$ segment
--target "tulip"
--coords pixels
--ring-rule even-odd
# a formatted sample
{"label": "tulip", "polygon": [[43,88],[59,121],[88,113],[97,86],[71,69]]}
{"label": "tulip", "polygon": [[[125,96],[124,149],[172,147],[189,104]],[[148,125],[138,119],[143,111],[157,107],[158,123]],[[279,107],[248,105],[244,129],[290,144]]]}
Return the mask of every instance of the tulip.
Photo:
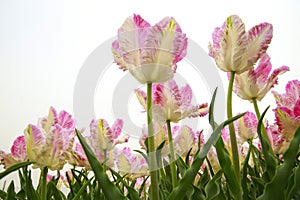
{"label": "tulip", "polygon": [[[162,123],[168,121],[176,123],[183,119],[187,117],[200,117],[205,116],[208,112],[208,104],[206,103],[199,105],[191,105],[192,97],[192,90],[188,84],[185,86],[179,89],[177,84],[173,79],[163,84],[153,84],[153,107],[152,105],[153,112],[153,118],[157,121]],[[142,106],[146,109],[146,104],[147,98],[145,92],[139,89],[136,89],[135,92],[138,99]]]}
{"label": "tulip", "polygon": [[288,82],[285,89],[287,91],[283,94],[280,94],[274,91],[272,91],[273,94],[275,98],[277,106],[274,110],[279,133],[282,138],[283,138],[288,142],[289,142],[293,139],[295,131],[299,127],[300,123],[300,81],[298,80],[294,80]]}
{"label": "tulip", "polygon": [[40,119],[38,125],[29,124],[24,132],[26,143],[26,150],[29,160],[34,162],[34,168],[38,167],[42,169],[46,167],[52,170],[61,170],[70,156],[70,154],[75,136],[75,122],[71,115],[65,111],[61,111],[58,115],[55,109],[51,106],[48,116]]}
{"label": "tulip", "polygon": [[267,23],[262,23],[253,27],[247,32],[245,30],[245,26],[240,17],[236,15],[232,15],[227,18],[226,22],[220,27],[215,28],[215,30],[212,35],[213,44],[209,43],[209,55],[214,58],[217,65],[220,69],[226,72],[234,72],[237,74],[243,73],[253,67],[253,66],[257,61],[266,51],[271,41],[273,34],[273,28],[271,24]]}
{"label": "tulip", "polygon": [[125,147],[121,150],[115,149],[116,164],[118,171],[122,174],[127,174],[127,178],[134,179],[147,175],[148,171],[148,166],[147,162],[143,156],[137,153],[133,153],[129,147]]}
{"label": "tulip", "polygon": [[18,136],[14,141],[12,146],[11,149],[10,153],[5,153],[4,151],[0,150],[0,158],[1,164],[3,164],[5,169],[15,164],[22,162],[27,161],[26,149],[26,145],[24,136]]}
{"label": "tulip", "polygon": [[180,61],[186,55],[187,41],[185,34],[183,34],[179,24],[171,17],[166,17],[154,26],[152,26],[139,15],[135,15],[132,17],[128,17],[118,31],[118,39],[113,42],[112,46],[112,50],[115,62],[119,65],[121,69],[125,71],[128,70],[141,84],[159,82],[164,82],[173,78],[175,72],[177,67],[176,63]]}
{"label": "tulip", "polygon": [[124,134],[125,135],[120,136],[123,126],[123,120],[119,119],[116,120],[114,124],[110,127],[108,123],[104,119],[101,119],[97,120],[93,120],[90,124],[90,140],[91,145],[94,149],[103,153],[112,150],[115,146],[115,145],[123,143],[128,141],[129,136]]}
{"label": "tulip", "polygon": [[252,68],[247,71],[242,73],[235,76],[235,82],[233,90],[239,97],[245,100],[253,101],[253,97],[254,98],[260,101],[275,84],[277,84],[278,76],[279,75],[284,73],[289,70],[289,68],[285,66],[283,66],[274,70],[270,76],[269,75],[270,71],[271,73],[272,66],[270,61],[270,57],[266,54],[264,54],[260,60],[256,69]]}

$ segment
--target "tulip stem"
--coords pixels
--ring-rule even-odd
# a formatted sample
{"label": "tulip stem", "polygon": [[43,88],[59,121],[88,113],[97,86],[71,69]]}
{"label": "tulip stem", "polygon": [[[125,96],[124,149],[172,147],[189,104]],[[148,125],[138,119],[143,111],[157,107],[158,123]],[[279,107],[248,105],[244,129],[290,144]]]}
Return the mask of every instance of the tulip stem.
{"label": "tulip stem", "polygon": [[42,200],[47,200],[47,182],[46,184],[48,169],[47,167],[43,167],[45,168],[41,169],[41,176],[40,174],[41,178],[40,181],[41,181],[40,185],[41,189],[40,188],[41,195],[40,193],[41,199]]}
{"label": "tulip stem", "polygon": [[[261,117],[257,102],[257,99],[256,98],[252,98],[252,100],[256,114],[258,120],[260,120]],[[268,146],[270,146],[270,142],[267,134],[266,129],[264,125],[264,123],[262,123],[262,135],[267,142],[268,144]],[[273,155],[274,155],[273,150],[272,148],[269,148],[270,153]]]}
{"label": "tulip stem", "polygon": [[147,113],[148,133],[148,163],[150,172],[151,186],[151,199],[159,200],[159,195],[158,178],[157,163],[155,149],[155,144],[153,131],[152,114],[152,107],[151,109],[152,103],[152,83],[147,83]]}
{"label": "tulip stem", "polygon": [[177,173],[176,169],[175,160],[174,148],[172,135],[171,128],[170,120],[167,120],[168,136],[169,145],[170,151],[170,167],[171,171],[172,183],[173,188],[175,188],[177,185]]}
{"label": "tulip stem", "polygon": [[[233,164],[237,179],[240,184],[240,170],[239,159],[237,143],[234,127],[233,123],[230,123],[229,126],[230,138],[232,150],[232,156]],[[228,88],[227,101],[227,115],[228,119],[232,118],[232,94],[234,79],[235,73],[233,70],[230,75],[230,79]]]}

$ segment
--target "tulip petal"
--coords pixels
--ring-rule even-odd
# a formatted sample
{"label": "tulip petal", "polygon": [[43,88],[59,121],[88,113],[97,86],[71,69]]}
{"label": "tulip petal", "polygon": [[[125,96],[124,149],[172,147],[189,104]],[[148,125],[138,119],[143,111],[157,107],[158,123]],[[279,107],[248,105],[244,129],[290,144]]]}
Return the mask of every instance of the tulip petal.
{"label": "tulip petal", "polygon": [[248,31],[248,43],[246,52],[245,56],[250,59],[249,60],[249,65],[253,66],[257,61],[266,51],[272,39],[273,35],[273,29],[272,24],[266,23],[262,23],[260,24],[255,26]]}
{"label": "tulip petal", "polygon": [[135,89],[135,93],[138,100],[145,110],[146,110],[147,106],[146,101],[147,103],[147,99],[146,94],[143,90],[139,89]]}
{"label": "tulip petal", "polygon": [[14,158],[19,161],[26,161],[27,157],[26,152],[26,145],[25,138],[24,136],[20,136],[18,137],[14,140],[13,145],[11,148],[11,153]]}

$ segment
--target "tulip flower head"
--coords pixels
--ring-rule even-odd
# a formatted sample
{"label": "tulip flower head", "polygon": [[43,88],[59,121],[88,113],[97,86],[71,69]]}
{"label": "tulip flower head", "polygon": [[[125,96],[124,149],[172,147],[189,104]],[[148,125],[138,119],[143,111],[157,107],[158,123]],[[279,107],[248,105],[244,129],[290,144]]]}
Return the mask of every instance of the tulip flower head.
{"label": "tulip flower head", "polygon": [[61,170],[66,162],[70,156],[75,136],[75,121],[70,114],[65,111],[61,111],[58,115],[55,109],[51,106],[48,116],[40,119],[38,125],[29,124],[24,132],[26,143],[26,150],[29,160],[34,162],[34,167],[42,168],[47,167],[52,170]]}
{"label": "tulip flower head", "polygon": [[274,91],[272,91],[273,94],[275,98],[277,106],[278,107],[274,109],[276,120],[281,137],[283,138],[287,141],[291,141],[297,128],[299,127],[300,123],[300,81],[298,80],[294,80],[288,82],[285,89],[287,91],[283,94],[280,94]]}
{"label": "tulip flower head", "polygon": [[102,153],[107,152],[113,149],[115,145],[122,143],[127,142],[129,137],[128,135],[121,135],[122,130],[123,126],[123,120],[119,119],[116,120],[114,124],[110,127],[108,123],[104,119],[101,119],[97,120],[93,120],[90,124],[90,140],[91,145],[94,149],[94,150],[102,152]]}
{"label": "tulip flower head", "polygon": [[148,171],[148,166],[147,162],[143,156],[137,153],[133,153],[129,147],[125,147],[121,150],[115,149],[116,163],[117,170],[122,174],[128,174],[127,177],[132,179],[136,179],[137,177],[141,177],[147,175]]}
{"label": "tulip flower head", "polygon": [[118,31],[118,38],[112,43],[112,50],[115,62],[119,65],[121,69],[125,71],[127,70],[141,83],[153,83],[164,82],[173,78],[178,62],[186,55],[187,41],[186,35],[182,31],[179,25],[174,18],[170,17],[165,18],[155,25],[153,27],[139,15],[135,15],[132,17],[128,17]]}
{"label": "tulip flower head", "polygon": [[3,164],[5,169],[15,164],[22,162],[27,161],[26,146],[25,140],[24,136],[18,136],[14,141],[12,146],[11,149],[10,153],[5,153],[4,151],[0,150],[0,164]]}
{"label": "tulip flower head", "polygon": [[186,157],[188,152],[191,150],[190,154],[191,156],[195,155],[198,149],[198,140],[200,136],[200,146],[203,146],[204,142],[204,139],[202,134],[200,135],[199,136],[200,132],[194,132],[189,126],[185,125],[183,126],[174,126],[172,130],[174,146],[176,154],[177,154],[181,156]]}
{"label": "tulip flower head", "polygon": [[254,98],[260,101],[275,84],[277,84],[278,76],[279,75],[284,73],[290,69],[286,66],[283,66],[274,70],[270,76],[269,77],[270,70],[271,72],[272,66],[270,61],[270,57],[266,54],[264,54],[260,59],[258,65],[256,69],[252,68],[247,71],[242,73],[235,76],[235,81],[233,90],[241,99],[252,101],[253,97]]}
{"label": "tulip flower head", "polygon": [[[180,89],[177,84],[173,79],[163,84],[153,84],[153,102],[152,106],[153,112],[153,118],[158,122],[165,122],[168,120],[176,123],[183,119],[187,117],[200,117],[205,116],[208,112],[208,104],[206,103],[199,105],[191,105],[192,97],[192,90],[188,84]],[[136,89],[135,92],[139,101],[146,111],[146,104],[147,100],[145,92],[139,89]]]}
{"label": "tulip flower head", "polygon": [[271,41],[273,34],[273,29],[271,24],[267,23],[262,23],[253,27],[247,33],[245,30],[245,26],[240,17],[236,15],[232,15],[227,18],[226,22],[220,27],[215,28],[215,30],[212,35],[213,43],[209,43],[209,55],[214,58],[217,65],[220,69],[226,72],[236,72],[236,74],[239,74],[250,69],[257,61],[266,51]]}

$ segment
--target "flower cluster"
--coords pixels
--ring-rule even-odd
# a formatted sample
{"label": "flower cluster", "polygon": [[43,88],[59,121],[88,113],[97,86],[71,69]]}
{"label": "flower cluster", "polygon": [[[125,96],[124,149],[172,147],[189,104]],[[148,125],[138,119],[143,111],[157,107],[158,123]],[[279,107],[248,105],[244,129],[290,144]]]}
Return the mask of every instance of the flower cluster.
{"label": "flower cluster", "polygon": [[[89,126],[89,134],[84,135],[84,131],[77,130],[75,120],[67,111],[57,112],[52,106],[47,116],[40,118],[36,124],[29,124],[25,129],[23,135],[16,138],[9,154],[0,149],[0,160],[6,171],[0,174],[0,179],[15,170],[19,170],[21,189],[15,194],[13,181],[6,191],[0,189],[0,198],[7,199],[66,199],[60,189],[63,182],[70,190],[67,199],[171,199],[291,199],[298,199],[300,195],[299,189],[300,143],[300,80],[289,81],[283,94],[272,91],[277,106],[273,108],[275,121],[265,119],[267,108],[261,115],[258,104],[278,82],[279,75],[291,70],[286,66],[281,66],[271,73],[272,67],[267,50],[273,36],[273,26],[268,23],[262,23],[246,31],[245,25],[237,15],[229,16],[221,27],[217,27],[212,35],[212,43],[209,43],[209,54],[215,61],[217,66],[229,76],[229,82],[227,94],[227,120],[219,124],[214,121],[214,104],[217,93],[214,93],[210,106],[206,103],[192,103],[193,92],[189,84],[179,87],[174,77],[178,63],[187,53],[187,39],[175,18],[167,17],[152,26],[138,14],[127,18],[118,31],[117,39],[111,44],[115,63],[124,71],[128,70],[140,83],[147,85],[147,93],[141,89],[135,89],[135,95],[147,114],[147,122],[141,127],[140,148],[134,151],[128,147],[119,145],[129,141],[129,135],[122,133],[124,121],[118,118],[111,126],[105,119],[92,119]],[[209,138],[205,141],[203,131],[197,127],[189,127],[183,119],[203,117],[207,115],[212,132]],[[242,99],[253,105],[253,109],[248,108],[240,110],[239,114],[233,117],[232,92]],[[41,168],[41,175],[38,187],[34,188],[31,178],[31,163],[33,169]],[[67,163],[73,167],[64,175],[59,174]],[[57,171],[57,175],[48,174],[48,170]]]}

